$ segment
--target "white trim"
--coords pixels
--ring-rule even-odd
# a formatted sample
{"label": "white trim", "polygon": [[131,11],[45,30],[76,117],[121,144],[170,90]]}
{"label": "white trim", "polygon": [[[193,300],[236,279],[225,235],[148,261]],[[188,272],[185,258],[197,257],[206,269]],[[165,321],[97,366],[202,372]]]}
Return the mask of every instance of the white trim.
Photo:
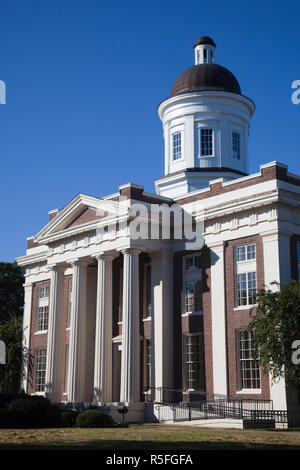
{"label": "white trim", "polygon": [[186,312],[180,315],[183,317],[194,316],[203,315],[203,311],[196,311],[192,312]]}
{"label": "white trim", "polygon": [[249,309],[257,307],[258,304],[251,304],[247,305],[244,305],[237,307],[234,308],[233,311],[245,310],[249,310]]}
{"label": "white trim", "polygon": [[262,389],[243,389],[236,391],[236,394],[250,394],[248,395],[255,394],[262,394]]}

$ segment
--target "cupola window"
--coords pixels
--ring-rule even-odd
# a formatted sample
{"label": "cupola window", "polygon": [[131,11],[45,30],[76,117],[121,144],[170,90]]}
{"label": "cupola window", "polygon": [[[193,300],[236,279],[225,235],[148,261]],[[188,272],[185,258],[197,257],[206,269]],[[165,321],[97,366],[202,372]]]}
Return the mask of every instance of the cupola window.
{"label": "cupola window", "polygon": [[212,156],[213,154],[213,130],[209,128],[202,128],[200,129],[201,133],[201,140],[200,138],[201,146],[201,156]]}
{"label": "cupola window", "polygon": [[235,159],[240,160],[240,134],[236,132],[233,132],[232,135],[232,157]]}
{"label": "cupola window", "polygon": [[181,132],[177,132],[173,134],[173,159],[176,160],[181,158],[182,154],[181,136]]}

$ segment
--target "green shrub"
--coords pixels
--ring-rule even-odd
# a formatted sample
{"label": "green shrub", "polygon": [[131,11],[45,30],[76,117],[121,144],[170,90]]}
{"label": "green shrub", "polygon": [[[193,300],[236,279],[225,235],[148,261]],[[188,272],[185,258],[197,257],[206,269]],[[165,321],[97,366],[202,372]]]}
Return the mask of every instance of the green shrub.
{"label": "green shrub", "polygon": [[12,424],[14,427],[23,428],[48,427],[57,427],[61,426],[61,410],[56,406],[51,404],[49,400],[40,396],[31,396],[24,399],[20,398],[11,401],[8,407],[12,414]]}
{"label": "green shrub", "polygon": [[18,398],[22,398],[22,399],[30,397],[24,393],[0,393],[0,408],[4,408],[8,406],[10,402]]}
{"label": "green shrub", "polygon": [[76,419],[79,414],[80,413],[75,410],[62,410],[61,416],[62,420],[62,426],[65,427],[71,427],[75,425]]}
{"label": "green shrub", "polygon": [[0,408],[0,428],[7,428],[12,427],[12,411],[7,408]]}
{"label": "green shrub", "polygon": [[77,416],[76,421],[76,426],[81,427],[99,428],[104,427],[111,427],[115,424],[112,418],[101,410],[87,410],[82,412]]}

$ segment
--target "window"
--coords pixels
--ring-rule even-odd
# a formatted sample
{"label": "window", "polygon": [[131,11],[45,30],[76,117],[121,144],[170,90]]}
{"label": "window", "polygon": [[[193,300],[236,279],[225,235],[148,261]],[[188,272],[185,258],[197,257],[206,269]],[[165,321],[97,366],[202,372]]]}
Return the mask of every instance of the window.
{"label": "window", "polygon": [[68,372],[69,354],[69,344],[67,344],[65,348],[65,369],[64,386],[64,390],[65,394],[67,392],[68,382]]}
{"label": "window", "polygon": [[45,332],[48,328],[48,323],[49,311],[48,307],[49,299],[49,285],[45,285],[38,288],[38,303],[36,321],[36,331],[39,332]]}
{"label": "window", "polygon": [[232,132],[232,156],[235,160],[236,159],[240,160],[240,134],[236,132]]}
{"label": "window", "polygon": [[48,298],[49,296],[49,286],[47,285],[45,286],[41,286],[39,289],[39,297],[40,299],[44,298]]}
{"label": "window", "polygon": [[151,317],[151,268],[151,264],[147,264],[145,265],[144,274],[144,318],[147,318]]}
{"label": "window", "polygon": [[194,281],[190,282],[186,282],[185,306],[185,312],[187,313],[198,312],[202,310],[202,298],[201,281]]}
{"label": "window", "polygon": [[203,334],[198,334],[196,335],[184,335],[184,353],[185,375],[185,389],[198,390],[205,390],[205,384],[204,349]]}
{"label": "window", "polygon": [[257,290],[256,258],[256,245],[254,244],[247,245],[236,247],[236,294],[237,300],[236,302],[237,306],[244,306],[251,305],[255,303],[255,298]]}
{"label": "window", "polygon": [[69,328],[71,323],[71,317],[72,299],[72,278],[68,280],[68,301],[67,312],[67,316],[66,327]]}
{"label": "window", "polygon": [[202,312],[202,280],[201,257],[199,253],[194,255],[190,255],[185,257],[184,262],[184,282],[185,300],[184,313],[191,313]]}
{"label": "window", "polygon": [[44,331],[48,329],[48,306],[42,306],[38,308],[37,328],[37,331]]}
{"label": "window", "polygon": [[240,385],[239,383],[241,389],[260,389],[261,387],[260,374],[259,361],[254,359],[254,350],[252,346],[252,339],[253,333],[250,331],[244,330],[238,332],[238,344],[239,366],[239,373]]}
{"label": "window", "polygon": [[180,159],[182,155],[181,148],[181,132],[177,132],[173,134],[172,133],[173,143],[173,159],[175,160]]}
{"label": "window", "polygon": [[200,143],[201,150],[200,155],[203,156],[212,156],[213,154],[213,130],[209,128],[201,128],[201,145]]}
{"label": "window", "polygon": [[247,273],[237,274],[238,300],[238,306],[247,305],[251,305],[255,303],[256,285],[256,272],[251,272]]}
{"label": "window", "polygon": [[203,52],[203,62],[206,63],[208,62],[207,51],[207,49],[204,49]]}
{"label": "window", "polygon": [[193,271],[196,269],[200,269],[200,255],[195,255],[197,256],[190,256],[185,259],[186,267],[186,271]]}
{"label": "window", "polygon": [[146,340],[146,358],[145,362],[146,370],[145,385],[147,389],[150,389],[151,387],[151,340]]}
{"label": "window", "polygon": [[45,388],[45,384],[46,364],[46,349],[38,349],[36,350],[35,351],[35,388],[34,386],[35,392],[44,392]]}
{"label": "window", "polygon": [[240,246],[242,247],[237,247],[236,251],[237,259],[238,263],[240,261],[244,261],[256,259],[256,245],[254,244],[250,244],[252,245]]}

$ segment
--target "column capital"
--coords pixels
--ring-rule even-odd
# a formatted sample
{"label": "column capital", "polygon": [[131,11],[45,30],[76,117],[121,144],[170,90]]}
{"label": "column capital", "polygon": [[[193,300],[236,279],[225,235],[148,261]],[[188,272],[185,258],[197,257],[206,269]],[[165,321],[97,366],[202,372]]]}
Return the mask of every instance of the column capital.
{"label": "column capital", "polygon": [[94,258],[98,260],[98,261],[102,259],[103,260],[112,261],[116,256],[114,254],[103,252],[101,252],[93,256]]}
{"label": "column capital", "polygon": [[126,254],[134,255],[138,255],[143,251],[138,249],[132,248],[127,248],[119,250],[121,251],[123,255]]}
{"label": "column capital", "polygon": [[65,271],[67,269],[67,265],[65,264],[59,264],[53,263],[55,264],[49,264],[47,265],[50,270],[53,271]]}
{"label": "column capital", "polygon": [[72,268],[74,266],[78,266],[87,267],[90,263],[90,261],[84,260],[79,258],[75,258],[75,259],[69,261],[68,263],[71,264]]}

